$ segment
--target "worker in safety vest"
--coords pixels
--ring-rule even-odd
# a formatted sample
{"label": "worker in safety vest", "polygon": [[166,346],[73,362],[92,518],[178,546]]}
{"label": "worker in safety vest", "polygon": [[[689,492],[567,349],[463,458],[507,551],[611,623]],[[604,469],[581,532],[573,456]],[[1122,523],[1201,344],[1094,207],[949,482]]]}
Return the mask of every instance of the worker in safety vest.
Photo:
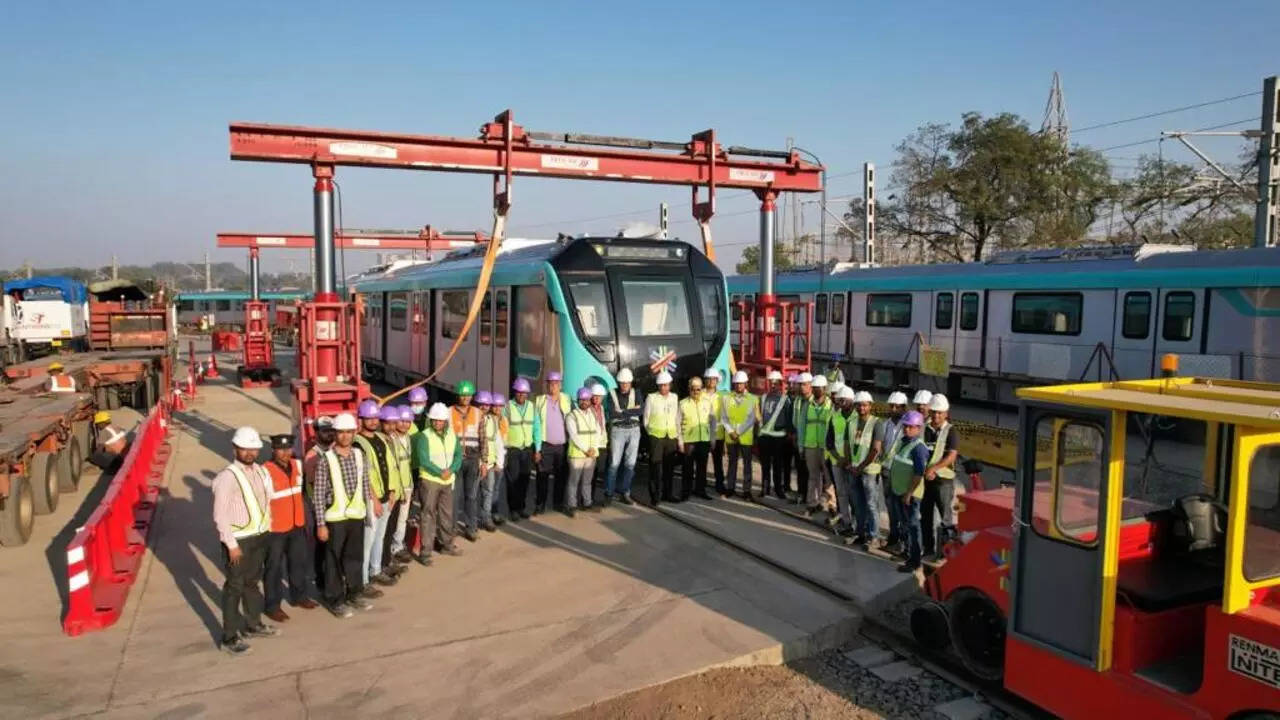
{"label": "worker in safety vest", "polygon": [[288,576],[288,597],[291,605],[305,609],[314,609],[318,605],[311,597],[313,589],[309,579],[311,564],[306,528],[302,465],[293,454],[294,436],[290,434],[277,434],[270,437],[272,457],[264,466],[269,477],[269,499],[271,523],[265,562],[264,583],[266,616],[277,622],[285,622],[290,619],[281,606],[285,597],[285,580]]}
{"label": "worker in safety vest", "polygon": [[769,386],[767,392],[760,397],[759,408],[760,427],[757,443],[762,470],[762,480],[761,497],[769,493],[771,485],[773,494],[779,499],[784,499],[789,488],[792,451],[788,438],[792,414],[786,384],[780,371],[772,370],[765,376]]}
{"label": "worker in safety vest", "polygon": [[300,445],[295,445],[295,454],[302,454],[303,480],[304,496],[306,503],[306,531],[310,544],[311,556],[313,562],[309,578],[312,588],[324,589],[324,567],[327,561],[327,555],[324,543],[318,540],[316,533],[316,523],[314,482],[317,465],[324,453],[332,447],[336,438],[336,433],[333,427],[333,418],[329,416],[320,416],[313,421],[308,418],[307,423],[313,423],[314,431],[314,444],[304,450]]}
{"label": "worker in safety vest", "polygon": [[836,353],[829,362],[824,375],[830,388],[836,385],[844,385],[845,381],[845,377],[840,365],[842,358],[841,353]]}
{"label": "worker in safety vest", "polygon": [[94,416],[93,421],[95,436],[94,446],[88,460],[96,466],[107,472],[113,472],[120,466],[128,445],[128,437],[126,433],[113,425],[110,413],[106,411],[97,411]]}
{"label": "worker in safety vest", "polygon": [[[631,490],[640,441],[640,427],[643,407],[632,384],[633,376],[631,369],[623,368],[616,376],[618,388],[610,392],[606,406],[606,417],[609,436],[609,465],[607,470],[603,502],[606,506],[611,502],[616,488],[621,504],[632,505]],[[621,470],[621,482],[619,483],[619,470]]]}
{"label": "worker in safety vest", "polygon": [[450,410],[451,426],[461,446],[463,459],[455,485],[454,505],[455,521],[458,528],[467,540],[474,542],[479,538],[474,529],[478,514],[479,473],[480,457],[480,422],[484,412],[472,403],[477,390],[471,381],[463,380],[456,388],[457,402]]}
{"label": "worker in safety vest", "polygon": [[656,378],[658,391],[647,395],[642,413],[642,424],[649,439],[649,490],[651,506],[657,507],[661,501],[673,502],[677,500],[672,491],[677,450],[678,420],[678,399],[670,390],[672,378],[668,372],[660,371]]}
{"label": "worker in safety vest", "polygon": [[[923,441],[930,451],[929,465],[924,474],[925,490],[921,508],[922,550],[926,556],[932,555],[935,562],[943,559],[943,546],[955,533],[956,520],[954,507],[956,492],[954,467],[958,456],[957,445],[958,437],[954,428],[949,422],[949,402],[945,395],[935,393],[931,398],[929,419],[924,428]],[[936,541],[934,527],[936,510],[940,527]]]}
{"label": "worker in safety vest", "polygon": [[482,528],[491,532],[496,530],[492,510],[494,502],[494,471],[497,465],[501,443],[498,425],[493,421],[490,411],[494,403],[493,395],[489,391],[481,390],[476,394],[473,403],[481,413],[479,421],[479,449],[477,475],[477,500],[474,507],[469,512],[466,529],[473,537]]}
{"label": "worker in safety vest", "polygon": [[408,399],[409,405],[414,415],[413,426],[409,432],[411,435],[426,428],[427,420],[425,414],[428,402],[428,393],[423,387],[419,386],[411,389],[408,394]]}
{"label": "worker in safety vest", "polygon": [[493,458],[488,462],[489,484],[492,489],[491,500],[487,513],[482,519],[482,524],[487,531],[492,532],[496,531],[496,526],[505,522],[501,509],[501,502],[506,497],[505,486],[505,466],[507,454],[506,442],[509,429],[505,415],[507,401],[503,395],[495,392],[491,394],[491,402],[488,413],[485,418],[487,425],[483,428],[482,437],[488,438],[492,452],[484,456]]}
{"label": "worker in safety vest", "polygon": [[831,407],[829,399],[824,397],[822,391],[827,384],[824,376],[812,377],[806,373],[801,376],[802,399],[795,411],[796,432],[807,472],[801,489],[807,508],[807,516],[812,517],[820,510],[823,502],[825,455],[825,438]]}
{"label": "worker in safety vest", "polygon": [[547,373],[545,385],[546,392],[536,398],[534,402],[539,420],[539,431],[534,440],[534,460],[537,467],[537,474],[534,515],[546,511],[548,502],[554,503],[562,496],[568,468],[566,454],[567,433],[565,421],[573,406],[568,395],[562,392],[562,374],[556,370]]}
{"label": "worker in safety vest", "polygon": [[909,411],[902,417],[901,432],[890,452],[886,456],[890,464],[890,481],[901,515],[907,548],[906,562],[898,567],[899,572],[914,572],[920,568],[922,560],[920,506],[924,491],[924,474],[928,464],[929,453],[921,438],[923,418],[918,411]]}
{"label": "worker in safety vest", "polygon": [[433,548],[437,548],[444,554],[456,556],[463,553],[454,543],[453,495],[455,491],[455,477],[463,462],[462,446],[451,425],[449,409],[441,403],[435,403],[428,411],[429,428],[413,436],[412,443],[420,480],[418,487],[420,513],[418,526],[421,537],[421,550],[415,558],[422,565],[430,565]]}
{"label": "worker in safety vest", "polygon": [[[741,496],[748,501],[752,499],[753,472],[751,452],[755,436],[756,427],[760,421],[760,411],[758,397],[747,392],[749,377],[745,371],[739,370],[733,375],[732,392],[721,400],[720,424],[725,434],[725,441],[729,457],[726,495],[732,495],[736,492],[739,467],[741,463],[744,479]],[[761,496],[768,493],[768,479],[767,474],[762,480]]]}
{"label": "worker in safety vest", "polygon": [[879,423],[885,428],[882,445],[883,450],[881,464],[881,482],[884,501],[890,524],[885,546],[886,551],[895,555],[905,555],[905,539],[904,520],[901,510],[902,506],[893,490],[890,476],[891,466],[891,450],[900,436],[902,426],[901,422],[907,410],[908,397],[898,390],[888,396],[889,415]]}
{"label": "worker in safety vest", "polygon": [[313,499],[317,540],[325,544],[324,599],[327,607],[336,617],[347,618],[352,616],[352,608],[367,610],[374,606],[362,595],[364,588],[365,551],[364,540],[367,516],[372,512],[375,518],[382,514],[381,502],[372,492],[370,464],[363,453],[354,448],[357,426],[356,418],[349,413],[341,413],[332,420],[336,440],[331,447],[320,455],[316,464]]}
{"label": "worker in safety vest", "polygon": [[59,362],[52,362],[47,369],[46,389],[48,392],[61,393],[74,393],[76,390],[76,385],[74,377],[65,374],[63,365]]}
{"label": "worker in safety vest", "polygon": [[355,447],[363,456],[368,475],[371,494],[381,504],[382,512],[366,513],[363,540],[364,564],[362,568],[363,597],[375,600],[384,594],[370,583],[387,586],[394,585],[397,581],[396,577],[382,571],[382,552],[390,517],[390,508],[394,501],[392,483],[392,474],[398,475],[398,468],[389,446],[389,439],[382,434],[381,411],[376,400],[368,399],[360,403],[358,410],[360,429],[354,440]]}
{"label": "worker in safety vest", "polygon": [[253,427],[240,427],[233,433],[232,442],[235,460],[212,480],[213,519],[223,550],[225,577],[221,601],[223,618],[221,649],[236,657],[250,652],[246,637],[270,637],[280,634],[277,628],[262,623],[263,596],[258,584],[262,582],[271,526],[269,495],[270,482],[266,470],[256,462],[263,445],[260,434]]}
{"label": "worker in safety vest", "polygon": [[509,518],[513,523],[530,517],[527,504],[529,481],[535,467],[535,440],[540,437],[541,429],[540,411],[529,398],[531,387],[527,378],[519,377],[512,384],[513,396],[502,411],[507,427],[506,443],[506,458],[504,472]]}
{"label": "worker in safety vest", "polygon": [[713,416],[715,418],[714,433],[710,447],[710,458],[716,493],[722,496],[726,495],[725,486],[724,458],[725,452],[725,430],[722,420],[724,398],[730,393],[725,389],[720,389],[721,374],[719,370],[713,367],[707,367],[703,374],[703,395],[711,400]]}
{"label": "worker in safety vest", "polygon": [[706,466],[716,422],[713,399],[703,392],[701,379],[694,377],[689,380],[689,395],[678,403],[677,422],[678,428],[677,447],[682,456],[682,487],[677,496],[683,501],[694,495],[704,499],[711,499],[706,490]]}
{"label": "worker in safety vest", "polygon": [[933,395],[932,391],[924,390],[919,390],[912,399],[912,403],[915,407],[916,411],[920,413],[923,418],[928,419],[930,415],[930,405]]}
{"label": "worker in safety vest", "polygon": [[847,424],[846,444],[848,448],[849,480],[852,491],[851,496],[855,505],[857,522],[857,533],[848,539],[848,544],[860,546],[864,549],[878,549],[880,545],[879,530],[879,509],[881,494],[880,481],[886,422],[872,414],[873,398],[868,391],[859,391],[853,399],[857,418]]}
{"label": "worker in safety vest", "polygon": [[806,414],[812,398],[812,387],[813,377],[809,372],[791,375],[788,381],[792,416],[789,436],[792,448],[792,462],[796,475],[794,504],[799,505],[806,501],[808,493],[809,474],[804,452],[803,439],[803,431]]}
{"label": "worker in safety vest", "polygon": [[583,509],[592,507],[592,481],[596,459],[599,455],[599,438],[602,433],[591,405],[592,391],[587,386],[577,390],[577,406],[570,412],[566,422],[568,438],[568,457],[569,469],[565,495],[564,514],[574,518],[576,506],[580,504]]}
{"label": "worker in safety vest", "polygon": [[411,476],[407,470],[409,464],[409,453],[405,444],[401,443],[397,436],[401,420],[401,411],[397,406],[385,405],[379,411],[380,428],[375,434],[376,438],[381,439],[386,449],[387,472],[383,477],[387,499],[384,503],[384,513],[378,520],[378,525],[385,525],[385,529],[376,539],[369,565],[370,576],[381,574],[396,579],[407,570],[406,564],[396,561],[391,549],[395,539],[395,532],[399,523],[399,507],[408,505],[412,488]]}
{"label": "worker in safety vest", "polygon": [[411,433],[417,430],[415,424],[416,416],[410,405],[400,405],[395,408],[397,415],[397,420],[383,423],[383,432],[394,441],[395,454],[399,470],[399,490],[389,523],[391,537],[388,552],[384,553],[384,567],[389,567],[393,564],[398,564],[401,572],[405,569],[412,556],[406,545],[408,520],[414,495],[415,477],[412,466]]}
{"label": "worker in safety vest", "polygon": [[852,389],[842,385],[830,395],[833,409],[829,419],[825,442],[827,461],[831,469],[837,504],[837,512],[828,519],[827,525],[837,536],[848,537],[852,535],[855,496],[850,477],[849,448],[847,440],[847,425],[854,420],[854,402],[856,395]]}
{"label": "worker in safety vest", "polygon": [[[608,391],[602,383],[595,382],[590,384],[590,388],[592,395],[590,408],[594,415],[597,423],[597,427],[602,431],[597,434],[597,448],[598,452],[593,470],[592,485],[598,477],[602,480],[608,464],[608,444],[607,421],[605,413],[604,401],[607,396]],[[596,508],[601,506],[592,506]]]}
{"label": "worker in safety vest", "polygon": [[810,484],[811,492],[817,491],[817,505],[818,511],[827,510],[829,519],[836,516],[836,501],[834,487],[833,476],[826,452],[826,436],[830,418],[834,411],[833,396],[830,392],[831,386],[826,377],[822,375],[814,376],[813,387],[813,392],[815,404],[826,409],[822,421],[824,428],[821,432],[822,455],[818,465],[821,477],[821,483],[816,485],[812,481]]}

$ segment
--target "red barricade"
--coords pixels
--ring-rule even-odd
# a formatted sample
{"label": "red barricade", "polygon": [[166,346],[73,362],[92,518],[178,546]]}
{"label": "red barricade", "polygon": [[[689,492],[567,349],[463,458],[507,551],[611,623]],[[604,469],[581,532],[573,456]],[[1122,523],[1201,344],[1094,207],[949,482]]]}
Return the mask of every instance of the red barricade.
{"label": "red barricade", "polygon": [[155,510],[157,497],[171,449],[168,439],[169,421],[168,410],[164,403],[156,405],[139,427],[132,445],[98,507],[67,546],[68,608],[63,624],[65,634],[73,636],[110,626],[119,618],[145,552],[147,536]]}

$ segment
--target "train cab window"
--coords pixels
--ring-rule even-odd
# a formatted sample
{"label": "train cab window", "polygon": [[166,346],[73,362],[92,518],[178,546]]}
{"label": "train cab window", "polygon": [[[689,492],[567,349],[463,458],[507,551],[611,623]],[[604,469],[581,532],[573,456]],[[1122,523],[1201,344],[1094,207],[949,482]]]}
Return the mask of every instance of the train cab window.
{"label": "train cab window", "polygon": [[1149,334],[1151,309],[1152,304],[1150,292],[1127,292],[1124,297],[1122,324],[1122,336],[1129,339],[1145,339]]}
{"label": "train cab window", "polygon": [[978,293],[972,292],[966,292],[961,294],[960,305],[960,312],[959,329],[963,331],[972,331],[977,329],[979,324],[979,297]]}
{"label": "train cab window", "polygon": [[637,337],[661,337],[691,335],[691,318],[684,284],[680,280],[635,279],[621,281],[630,335]]}
{"label": "train cab window", "polygon": [[1012,331],[1018,333],[1063,335],[1080,335],[1083,310],[1083,296],[1079,293],[1015,293],[1013,298]]}
{"label": "train cab window", "polygon": [[717,279],[706,278],[695,280],[701,308],[701,320],[705,343],[708,349],[715,345],[723,338],[725,331],[724,290],[722,282]]}
{"label": "train cab window", "polygon": [[1170,292],[1165,296],[1164,317],[1162,325],[1162,338],[1167,341],[1187,341],[1192,338],[1194,330],[1195,296],[1193,292]]}
{"label": "train cab window", "polygon": [[1106,468],[1103,451],[1105,447],[1103,429],[1096,425],[1071,418],[1044,416],[1036,422],[1036,482],[1032,506],[1032,526],[1036,532],[1047,537],[1089,546],[1097,544],[1098,511]]}
{"label": "train cab window", "polygon": [[[461,290],[459,291],[445,291],[440,293],[441,301],[441,318],[440,325],[442,338],[457,338],[461,333],[469,310],[468,291]],[[394,310],[393,312],[393,328],[394,326]]]}
{"label": "train cab window", "polygon": [[911,325],[912,296],[906,292],[899,294],[871,294],[867,295],[866,322],[867,326],[892,327],[898,327],[905,328]]}
{"label": "train cab window", "polygon": [[936,299],[935,320],[935,328],[943,330],[951,329],[953,323],[954,307],[954,294],[949,292],[938,294]]}
{"label": "train cab window", "polygon": [[388,316],[390,329],[396,331],[403,331],[407,329],[408,317],[408,301],[406,293],[394,293],[389,296],[389,311]]}
{"label": "train cab window", "polygon": [[480,343],[483,345],[491,344],[492,338],[493,315],[492,304],[492,292],[486,291],[481,307],[480,314]]}
{"label": "train cab window", "polygon": [[844,293],[833,293],[831,297],[831,324],[840,325],[844,323],[846,297]]}
{"label": "train cab window", "polygon": [[495,302],[496,317],[494,329],[494,343],[497,348],[504,348],[508,346],[509,328],[509,304],[508,293],[507,289],[497,290]]}
{"label": "train cab window", "polygon": [[1255,582],[1280,576],[1280,445],[1262,446],[1256,451],[1250,466],[1248,499],[1243,561],[1243,571],[1246,579]]}
{"label": "train cab window", "polygon": [[516,294],[516,315],[518,327],[517,351],[521,356],[542,359],[544,351],[544,327],[547,314],[547,301],[545,289],[539,286],[527,286],[519,288]]}
{"label": "train cab window", "polygon": [[815,296],[815,322],[818,324],[826,324],[829,306],[829,294],[822,293]]}
{"label": "train cab window", "polygon": [[612,338],[613,334],[608,301],[603,279],[590,279],[588,280],[572,280],[566,283],[574,304],[581,330],[588,338]]}

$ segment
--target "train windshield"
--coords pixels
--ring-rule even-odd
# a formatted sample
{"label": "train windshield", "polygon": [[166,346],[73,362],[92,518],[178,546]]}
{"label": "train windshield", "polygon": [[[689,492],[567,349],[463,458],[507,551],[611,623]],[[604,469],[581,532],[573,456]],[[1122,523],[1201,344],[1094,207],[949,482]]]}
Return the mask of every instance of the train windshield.
{"label": "train windshield", "polygon": [[691,316],[685,285],[681,280],[641,279],[621,280],[629,330],[633,337],[662,337],[687,336],[692,334]]}
{"label": "train windshield", "polygon": [[613,333],[604,279],[583,279],[569,281],[567,285],[577,312],[579,324],[584,335],[591,338],[612,339]]}

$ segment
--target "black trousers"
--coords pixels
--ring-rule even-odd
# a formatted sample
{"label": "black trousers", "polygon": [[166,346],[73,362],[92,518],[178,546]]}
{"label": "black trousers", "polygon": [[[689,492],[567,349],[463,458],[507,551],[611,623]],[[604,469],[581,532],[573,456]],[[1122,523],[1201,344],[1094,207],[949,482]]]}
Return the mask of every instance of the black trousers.
{"label": "black trousers", "polygon": [[536,506],[545,509],[550,499],[557,506],[562,503],[567,479],[567,467],[566,446],[562,444],[556,445],[543,443],[541,450],[541,460],[538,464],[537,473],[535,498]]}
{"label": "black trousers", "polygon": [[304,495],[305,532],[309,545],[308,549],[311,566],[308,572],[308,579],[310,586],[319,590],[325,587],[324,580],[324,569],[327,554],[325,543],[321,543],[316,536],[316,518],[311,499],[309,495]]}
{"label": "black trousers", "polygon": [[725,472],[724,468],[725,448],[725,441],[722,439],[713,439],[710,452],[711,462],[714,474],[715,490],[719,493],[725,492]]}
{"label": "black trousers", "polygon": [[657,438],[649,436],[649,481],[650,501],[655,504],[660,500],[668,500],[673,499],[672,490],[677,451],[677,441],[673,438]]}
{"label": "black trousers", "polygon": [[693,493],[706,494],[707,461],[710,450],[711,442],[694,442],[685,444],[685,452],[682,459],[682,485],[679,497],[687,500]]}
{"label": "black trousers", "polygon": [[223,642],[228,643],[245,630],[262,624],[261,615],[264,609],[264,601],[260,586],[263,576],[269,537],[265,534],[236,539],[242,554],[240,561],[232,565],[227,547],[222,545],[225,575],[221,601],[223,617]]}
{"label": "black trousers", "polygon": [[311,594],[307,576],[310,562],[305,528],[297,527],[290,531],[281,533],[269,533],[268,538],[264,576],[265,608],[269,611],[279,610],[285,597],[285,580],[287,574],[289,603],[296,605]]}
{"label": "black trousers", "polygon": [[330,536],[326,544],[326,554],[324,599],[328,604],[333,605],[352,599],[363,590],[363,565],[365,561],[363,543],[365,526],[363,520],[345,520],[326,524]]}
{"label": "black trousers", "polygon": [[779,437],[764,435],[759,435],[757,442],[762,470],[761,487],[761,495],[772,492],[776,495],[785,493],[789,483],[790,459],[790,447],[785,437]]}
{"label": "black trousers", "polygon": [[[808,467],[803,455],[803,451],[797,442],[790,446],[788,459],[794,467],[796,472],[796,482],[798,495],[802,500],[807,498],[810,479],[809,474]],[[817,482],[822,482],[820,477]]]}
{"label": "black trousers", "polygon": [[513,515],[526,509],[530,475],[533,470],[533,451],[532,446],[525,448],[508,448],[506,452],[504,474],[509,512]]}

